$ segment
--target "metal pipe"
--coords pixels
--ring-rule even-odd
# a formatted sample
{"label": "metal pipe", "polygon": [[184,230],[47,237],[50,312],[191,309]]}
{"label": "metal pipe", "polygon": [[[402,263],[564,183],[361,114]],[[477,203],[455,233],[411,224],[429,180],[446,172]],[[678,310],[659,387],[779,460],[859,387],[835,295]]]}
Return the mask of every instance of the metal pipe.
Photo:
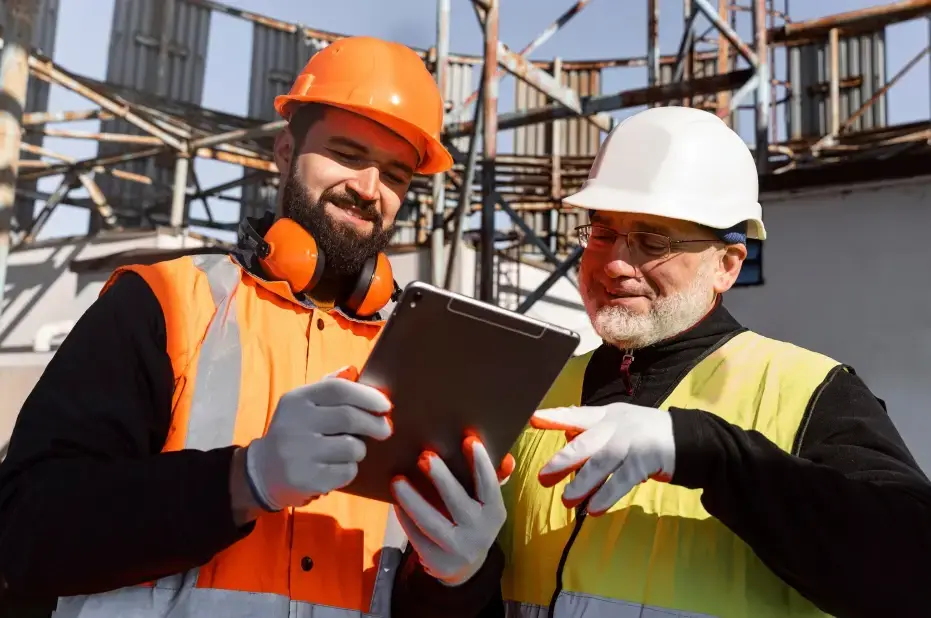
{"label": "metal pipe", "polygon": [[186,156],[180,154],[176,157],[170,219],[170,225],[172,228],[179,229],[183,226],[186,208],[187,189],[190,159]]}
{"label": "metal pipe", "polygon": [[42,132],[45,136],[52,137],[58,137],[72,139],[81,139],[92,140],[100,142],[121,143],[125,143],[141,145],[161,145],[162,141],[156,137],[148,136],[126,134],[110,133],[97,133],[85,131],[74,131],[63,129],[44,128]]}
{"label": "metal pipe", "polygon": [[[658,86],[633,89],[611,94],[590,96],[583,101],[582,116],[615,110],[675,100],[691,95],[713,94],[725,89],[730,90],[739,88],[754,76],[754,69],[740,69],[729,73],[698,78],[688,82],[675,82]],[[551,104],[536,108],[502,113],[496,117],[498,130],[505,130],[542,122],[550,122],[564,118],[574,118],[578,114],[559,104]],[[473,123],[470,121],[447,126],[444,137],[451,138],[468,135],[472,130]]]}
{"label": "metal pipe", "polygon": [[[755,47],[757,62],[755,67],[759,76],[756,96],[755,151],[758,173],[762,175],[768,172],[769,162],[769,139],[770,135],[769,118],[770,94],[771,90],[768,45],[767,41],[766,10],[765,0],[753,0],[753,17],[755,36]],[[697,3],[705,0],[692,0]]]}
{"label": "metal pipe", "polygon": [[21,118],[24,112],[29,74],[28,68],[29,50],[35,17],[38,10],[38,0],[5,0],[6,13],[3,50],[0,56],[0,94],[7,102],[0,107],[0,195],[0,315],[2,315],[9,253],[11,240],[13,208],[16,196],[15,187],[17,180],[20,155],[21,131]]}
{"label": "metal pipe", "polygon": [[525,313],[539,300],[543,298],[548,290],[562,277],[568,274],[569,270],[576,264],[581,257],[583,251],[582,247],[577,247],[531,294],[527,296],[517,308],[516,312],[521,313]]}
{"label": "metal pipe", "polygon": [[659,19],[660,13],[658,0],[648,0],[647,55],[648,81],[648,86],[654,86],[658,84],[660,79],[660,68]]}
{"label": "metal pipe", "polygon": [[167,99],[169,98],[169,73],[168,68],[169,60],[169,48],[172,42],[174,25],[174,16],[176,4],[176,0],[163,0],[154,5],[162,12],[162,20],[156,67],[156,92],[157,96]]}
{"label": "metal pipe", "polygon": [[495,170],[496,142],[498,126],[498,81],[495,72],[498,62],[498,32],[499,0],[489,0],[484,23],[484,44],[485,62],[483,69],[484,92],[483,119],[483,171],[482,193],[483,201],[481,235],[480,300],[490,303],[494,301],[494,253],[496,201],[495,196]]}
{"label": "metal pipe", "polygon": [[470,139],[465,170],[460,189],[459,200],[456,211],[453,237],[450,243],[450,248],[444,284],[445,289],[452,289],[452,283],[459,251],[461,249],[463,230],[466,218],[470,212],[473,185],[478,155],[478,141],[483,129],[484,81],[479,88],[480,95],[475,105],[473,125],[473,132]]}
{"label": "metal pipe", "polygon": [[[431,251],[432,281],[435,286],[443,285],[445,258],[444,252],[445,234],[444,217],[445,211],[445,191],[446,173],[438,173],[433,176],[432,198],[433,204],[433,217],[431,235]],[[451,8],[449,0],[437,0],[437,33],[436,80],[445,102],[447,87],[450,17]]]}
{"label": "metal pipe", "polygon": [[[728,39],[719,31],[717,46],[717,74],[723,74],[728,72],[730,68],[730,47]],[[730,100],[731,92],[726,90],[716,94],[717,115],[729,124],[730,110]],[[729,16],[729,0],[718,0],[718,14],[722,22],[727,23]]]}
{"label": "metal pipe", "polygon": [[892,87],[905,75],[921,61],[925,55],[931,52],[931,46],[926,46],[907,63],[890,79],[880,88],[876,91],[870,99],[865,102],[842,123],[839,126],[836,132],[824,136],[811,146],[811,150],[813,154],[817,154],[820,149],[843,132],[874,104]]}
{"label": "metal pipe", "polygon": [[[721,34],[725,36],[728,40],[752,66],[756,67],[759,63],[758,50],[756,53],[745,43],[741,39],[738,33],[725,21],[721,19],[716,8],[711,5],[708,0],[691,0],[694,7],[701,11],[705,16],[718,30]],[[763,34],[765,39],[765,20],[764,18]],[[755,4],[758,0],[753,0]]]}
{"label": "metal pipe", "polygon": [[230,131],[193,140],[189,143],[189,151],[193,152],[197,149],[203,147],[208,147],[236,141],[267,136],[274,134],[281,130],[288,125],[286,120],[276,120],[255,127]]}
{"label": "metal pipe", "polygon": [[[547,41],[586,6],[588,5],[591,0],[579,0],[558,18],[539,35],[521,50],[518,54],[523,57],[529,55]],[[449,116],[458,122],[472,102],[476,101],[479,94],[479,89],[473,92],[455,109],[450,112]],[[495,74],[498,78],[503,76],[503,70],[497,67]]]}
{"label": "metal pipe", "polygon": [[131,111],[131,106],[122,105],[86,86],[49,60],[43,60],[30,55],[29,60],[29,66],[36,74],[43,75],[56,84],[74,92],[98,105],[107,111],[160,139],[168,146],[177,150],[184,150],[184,144],[179,140]]}
{"label": "metal pipe", "polygon": [[829,80],[830,126],[830,133],[834,135],[838,133],[840,125],[840,83],[839,68],[840,64],[839,59],[839,32],[837,28],[832,28],[829,33],[829,59],[830,63]]}
{"label": "metal pipe", "polygon": [[104,120],[110,120],[115,117],[111,114],[98,109],[92,110],[73,111],[57,112],[36,112],[28,113],[23,116],[22,123],[23,126],[41,125],[48,123],[55,123],[95,119]]}

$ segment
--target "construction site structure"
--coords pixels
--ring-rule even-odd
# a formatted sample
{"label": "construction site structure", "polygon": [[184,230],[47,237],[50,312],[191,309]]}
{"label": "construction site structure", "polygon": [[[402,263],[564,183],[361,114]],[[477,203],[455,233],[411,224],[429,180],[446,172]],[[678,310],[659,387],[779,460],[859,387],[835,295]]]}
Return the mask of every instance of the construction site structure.
{"label": "construction site structure", "polygon": [[[684,12],[665,19],[686,23],[676,54],[661,55],[659,0],[647,0],[647,49],[642,57],[591,60],[527,59],[593,1],[578,0],[535,39],[516,51],[499,38],[499,0],[454,0],[471,4],[484,36],[483,56],[458,55],[449,50],[451,0],[437,0],[437,45],[418,51],[447,96],[445,140],[457,163],[449,173],[415,179],[401,213],[395,247],[430,246],[432,283],[449,286],[464,242],[478,251],[475,295],[524,313],[563,277],[572,282],[581,251],[573,233],[580,214],[561,206],[561,198],[581,186],[604,134],[617,123],[616,110],[671,104],[694,106],[714,112],[743,133],[741,110],[753,109],[752,143],[763,188],[776,188],[815,169],[820,173],[845,162],[903,157],[928,149],[931,122],[889,125],[886,93],[929,52],[927,44],[890,76],[887,71],[886,27],[931,15],[931,0],[907,0],[800,22],[791,21],[787,0],[751,0],[747,6],[723,0],[683,0]],[[199,227],[233,231],[238,221],[219,221],[209,208],[212,200],[238,203],[240,216],[259,214],[274,204],[278,173],[272,157],[273,136],[285,126],[272,109],[273,96],[285,92],[310,56],[343,35],[286,22],[209,0],[116,0],[105,81],[71,73],[53,58],[59,0],[6,0],[1,81],[10,101],[0,109],[4,174],[0,179],[0,295],[9,252],[30,246],[59,204],[90,209],[89,236],[116,230]],[[242,117],[201,107],[211,18],[218,13],[252,23],[252,58],[248,112]],[[242,166],[239,180],[203,188],[191,163],[197,157]],[[602,92],[605,71],[646,66],[648,83],[629,91]],[[99,155],[81,161],[43,147],[44,136],[97,141]],[[70,90],[88,100],[88,109],[47,112],[50,83]],[[522,263],[540,264],[550,274],[529,291],[514,280]],[[509,75],[518,80],[513,111],[498,113],[498,82]],[[760,278],[761,247],[753,245],[740,283],[752,285]],[[98,133],[71,131],[67,122],[99,118],[102,127]],[[513,153],[499,152],[498,132],[514,128]],[[61,176],[59,186],[50,193],[37,190],[38,179]],[[193,217],[191,204],[202,203],[207,217]],[[466,230],[473,215],[479,219],[479,226]],[[82,186],[88,198],[71,195]]]}

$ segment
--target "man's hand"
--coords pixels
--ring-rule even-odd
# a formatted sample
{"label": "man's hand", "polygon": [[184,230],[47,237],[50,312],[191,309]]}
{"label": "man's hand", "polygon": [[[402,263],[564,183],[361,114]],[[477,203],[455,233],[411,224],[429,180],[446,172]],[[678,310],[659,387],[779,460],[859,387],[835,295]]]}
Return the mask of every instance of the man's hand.
{"label": "man's hand", "polygon": [[269,512],[304,505],[319,496],[348,485],[357,475],[357,464],[366,456],[366,445],[358,436],[366,436],[383,441],[392,435],[392,427],[386,415],[391,409],[392,403],[378,390],[355,382],[358,373],[351,368],[313,384],[294,389],[281,397],[266,435],[252,442],[245,451],[245,476],[259,505]]}
{"label": "man's hand", "polygon": [[578,471],[574,479],[565,487],[562,499],[566,507],[573,508],[591,496],[587,509],[590,514],[595,516],[603,514],[637,485],[649,479],[666,482],[672,478],[675,464],[675,445],[671,416],[666,411],[623,403],[601,406],[556,408],[537,411],[531,419],[531,425],[538,429],[566,431],[570,438],[570,443],[552,457],[539,473],[540,484],[550,488],[571,473]]}
{"label": "man's hand", "polygon": [[506,512],[499,485],[506,481],[514,466],[513,456],[508,455],[497,473],[484,445],[476,437],[468,437],[463,444],[463,451],[473,468],[477,500],[471,498],[440,457],[436,453],[424,452],[419,461],[419,467],[434,483],[452,520],[435,508],[402,476],[394,480],[391,489],[398,505],[397,514],[400,522],[427,573],[448,586],[456,586],[468,581],[480,569],[506,518]]}

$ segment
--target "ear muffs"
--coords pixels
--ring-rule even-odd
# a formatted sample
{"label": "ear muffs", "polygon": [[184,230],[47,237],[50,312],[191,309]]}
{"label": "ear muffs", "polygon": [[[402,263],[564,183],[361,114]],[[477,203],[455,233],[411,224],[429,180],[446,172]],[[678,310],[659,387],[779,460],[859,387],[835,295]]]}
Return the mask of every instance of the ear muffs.
{"label": "ear muffs", "polygon": [[[271,278],[287,282],[294,293],[308,293],[319,283],[325,269],[325,255],[319,248],[313,236],[295,221],[284,217],[274,221],[259,244],[258,258],[262,267]],[[360,317],[370,317],[387,305],[395,293],[397,287],[394,281],[391,265],[386,255],[380,253],[367,261],[351,286],[351,291],[344,303],[345,307]]]}
{"label": "ear muffs", "polygon": [[346,307],[359,316],[368,317],[385,307],[394,296],[396,288],[390,263],[386,255],[379,252],[375,257],[368,259],[359,274],[353,289],[345,303]]}

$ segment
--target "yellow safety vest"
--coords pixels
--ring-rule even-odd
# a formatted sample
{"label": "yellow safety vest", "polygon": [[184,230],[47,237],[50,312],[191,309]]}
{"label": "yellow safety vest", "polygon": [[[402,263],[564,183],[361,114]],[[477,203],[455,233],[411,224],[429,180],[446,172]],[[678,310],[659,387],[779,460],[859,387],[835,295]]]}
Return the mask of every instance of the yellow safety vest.
{"label": "yellow safety vest", "polygon": [[[751,548],[702,507],[700,491],[653,481],[642,483],[601,517],[587,517],[577,529],[575,510],[564,507],[560,499],[568,478],[551,488],[543,488],[536,478],[541,467],[567,442],[563,432],[526,429],[512,451],[518,465],[504,489],[509,518],[499,540],[507,558],[502,589],[509,617],[544,618],[556,589],[558,565],[566,552],[561,589],[555,605],[554,618],[665,618],[706,616],[753,618],[825,615],[779,578],[758,559]],[[706,410],[741,428],[758,431],[786,452],[792,452],[811,401],[827,376],[839,363],[822,355],[751,332],[741,332],[710,353],[691,370],[658,407]],[[540,407],[545,408],[580,404],[584,373],[592,353],[571,359]]]}

